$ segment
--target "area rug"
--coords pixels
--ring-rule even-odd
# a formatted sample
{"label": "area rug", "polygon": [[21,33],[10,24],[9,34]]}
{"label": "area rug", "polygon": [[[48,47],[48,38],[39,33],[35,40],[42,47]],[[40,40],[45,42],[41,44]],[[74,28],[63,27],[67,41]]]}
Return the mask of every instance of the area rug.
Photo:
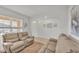
{"label": "area rug", "polygon": [[38,53],[38,51],[43,47],[41,46],[45,45],[39,42],[34,42],[33,44],[28,47],[27,47],[22,51],[19,53]]}

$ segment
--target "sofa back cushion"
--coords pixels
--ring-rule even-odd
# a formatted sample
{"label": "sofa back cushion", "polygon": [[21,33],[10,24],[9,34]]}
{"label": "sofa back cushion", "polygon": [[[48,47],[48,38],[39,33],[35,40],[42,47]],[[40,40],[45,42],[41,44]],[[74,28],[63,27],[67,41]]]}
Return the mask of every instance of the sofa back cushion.
{"label": "sofa back cushion", "polygon": [[20,40],[24,40],[28,37],[28,33],[26,32],[20,32],[19,31],[18,36]]}
{"label": "sofa back cushion", "polygon": [[19,32],[18,34],[20,37],[27,36],[29,34],[26,32]]}
{"label": "sofa back cushion", "polygon": [[4,41],[9,42],[14,42],[19,40],[17,33],[9,33],[7,34],[6,34],[2,37],[4,37]]}
{"label": "sofa back cushion", "polygon": [[53,40],[53,42],[57,42],[57,39],[53,38],[50,38],[51,43]]}

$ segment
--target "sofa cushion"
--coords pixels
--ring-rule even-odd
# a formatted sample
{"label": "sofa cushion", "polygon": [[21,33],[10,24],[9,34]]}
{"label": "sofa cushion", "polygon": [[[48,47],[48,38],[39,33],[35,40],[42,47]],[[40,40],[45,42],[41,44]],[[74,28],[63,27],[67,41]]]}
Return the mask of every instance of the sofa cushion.
{"label": "sofa cushion", "polygon": [[24,42],[22,41],[18,41],[14,43],[12,43],[14,44],[10,47],[11,51],[18,49],[20,47],[24,46]]}
{"label": "sofa cushion", "polygon": [[20,40],[24,40],[27,39],[28,35],[28,33],[26,32],[20,32],[19,31],[18,36]]}
{"label": "sofa cushion", "polygon": [[8,42],[15,42],[19,40],[18,37],[17,33],[9,33],[7,34],[6,34],[3,36],[5,41]]}
{"label": "sofa cushion", "polygon": [[53,42],[57,42],[57,39],[53,38],[48,39]]}
{"label": "sofa cushion", "polygon": [[57,40],[53,38],[49,40],[48,44],[47,51],[50,51],[55,52],[57,41]]}
{"label": "sofa cushion", "polygon": [[33,38],[29,38],[25,40],[24,41],[24,45],[27,46],[31,45],[34,41],[34,39]]}
{"label": "sofa cushion", "polygon": [[25,40],[29,37],[27,36],[23,36],[25,37],[21,37],[18,39],[23,40]]}
{"label": "sofa cushion", "polygon": [[29,34],[26,32],[20,32],[18,33],[19,37],[27,36]]}
{"label": "sofa cushion", "polygon": [[28,42],[33,41],[33,38],[27,38],[26,42],[27,41]]}
{"label": "sofa cushion", "polygon": [[18,41],[18,38],[14,38],[16,39],[11,39],[5,41],[7,42],[14,42]]}
{"label": "sofa cushion", "polygon": [[56,43],[54,42],[48,44],[48,49],[52,51],[55,51],[56,47]]}
{"label": "sofa cushion", "polygon": [[23,36],[27,36],[29,34],[26,32],[21,32],[18,34],[22,37]]}

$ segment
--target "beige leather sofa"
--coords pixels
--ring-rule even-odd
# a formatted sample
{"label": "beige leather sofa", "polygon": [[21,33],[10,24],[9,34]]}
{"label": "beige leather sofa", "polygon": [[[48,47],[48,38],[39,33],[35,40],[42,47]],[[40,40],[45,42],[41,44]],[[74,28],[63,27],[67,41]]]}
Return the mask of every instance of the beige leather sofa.
{"label": "beige leather sofa", "polygon": [[68,35],[62,34],[59,36],[59,40],[58,38],[56,48],[56,53],[79,53],[79,40],[78,42],[76,38],[75,40],[72,36]]}
{"label": "beige leather sofa", "polygon": [[[20,33],[9,33],[2,36],[4,37],[4,42],[6,42],[6,43],[12,43],[12,45],[9,46],[9,48],[7,49],[6,47],[5,50],[8,50],[8,52],[13,52],[14,54],[15,52],[19,52],[24,49],[24,48],[32,44],[34,40],[34,37],[30,37],[30,36],[29,37],[27,32],[20,32]],[[4,47],[5,47],[5,46]],[[7,47],[8,47],[8,46]],[[9,50],[8,49],[9,49]]]}

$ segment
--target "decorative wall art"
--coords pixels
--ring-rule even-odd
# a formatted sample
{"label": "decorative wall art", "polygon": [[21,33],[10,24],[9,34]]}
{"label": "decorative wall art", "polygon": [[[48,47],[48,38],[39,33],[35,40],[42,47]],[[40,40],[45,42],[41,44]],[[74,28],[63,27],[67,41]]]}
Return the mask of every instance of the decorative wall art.
{"label": "decorative wall art", "polygon": [[44,27],[49,29],[53,29],[53,28],[57,27],[57,26],[56,22],[54,25],[52,22],[50,23],[43,24]]}
{"label": "decorative wall art", "polygon": [[74,6],[71,10],[71,34],[72,34],[79,37],[79,7],[78,6]]}

